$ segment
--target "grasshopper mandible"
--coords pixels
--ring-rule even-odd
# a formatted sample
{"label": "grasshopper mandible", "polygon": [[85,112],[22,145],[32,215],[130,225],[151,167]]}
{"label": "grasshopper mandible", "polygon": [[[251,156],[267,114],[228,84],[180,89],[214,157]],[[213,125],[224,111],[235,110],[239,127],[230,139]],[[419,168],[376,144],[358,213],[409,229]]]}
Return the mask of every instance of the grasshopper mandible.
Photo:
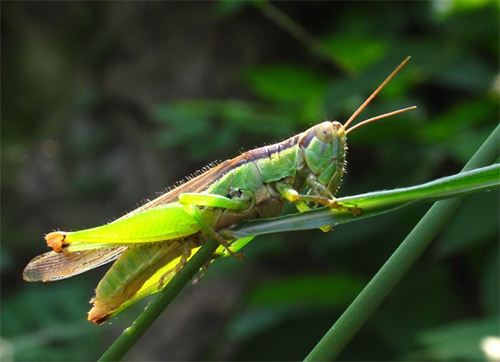
{"label": "grasshopper mandible", "polygon": [[[409,60],[409,56],[397,67],[344,123],[326,121],[282,142],[248,151],[235,158],[220,163],[179,186],[118,219],[102,226],[73,232],[56,231],[45,235],[46,243],[54,250],[34,258],[24,270],[23,276],[26,281],[51,281],[67,278],[112,261],[116,261],[97,286],[92,308],[87,318],[94,323],[101,323],[134,302],[161,289],[182,267],[203,242],[210,238],[219,242],[224,253],[239,256],[230,246],[233,241],[223,237],[223,230],[243,220],[279,216],[286,202],[293,203],[300,213],[318,206],[343,209],[359,214],[362,210],[341,205],[336,202],[334,197],[339,187],[345,170],[347,134],[355,129],[368,123],[417,108],[410,107],[380,115],[350,126],[354,120]],[[328,231],[330,227],[324,226],[321,230]],[[249,241],[249,236],[240,246]]]}

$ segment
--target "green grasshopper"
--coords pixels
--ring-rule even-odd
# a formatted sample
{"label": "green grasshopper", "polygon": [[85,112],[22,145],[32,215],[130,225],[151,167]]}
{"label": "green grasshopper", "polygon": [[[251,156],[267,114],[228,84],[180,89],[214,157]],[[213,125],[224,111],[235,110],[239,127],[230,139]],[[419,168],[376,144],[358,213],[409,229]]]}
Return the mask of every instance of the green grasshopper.
{"label": "green grasshopper", "polygon": [[[244,220],[279,216],[286,202],[293,203],[300,213],[318,206],[347,210],[356,215],[363,211],[353,207],[343,206],[336,202],[334,196],[338,189],[345,171],[347,134],[362,125],[416,108],[409,107],[374,117],[349,127],[353,121],[409,60],[409,56],[394,70],[351,116],[344,124],[327,121],[314,126],[282,142],[248,151],[235,158],[220,163],[177,187],[120,218],[103,226],[72,232],[55,231],[47,234],[45,238],[52,251],[34,258],[24,270],[23,276],[26,281],[52,281],[70,277],[112,261],[116,261],[97,286],[92,308],[87,318],[94,323],[101,323],[138,300],[159,290],[175,275],[207,239],[217,240],[221,245],[216,254],[242,256],[236,252],[252,239],[251,237],[234,241],[225,237],[224,230]],[[330,227],[324,226],[320,229],[327,232]]]}

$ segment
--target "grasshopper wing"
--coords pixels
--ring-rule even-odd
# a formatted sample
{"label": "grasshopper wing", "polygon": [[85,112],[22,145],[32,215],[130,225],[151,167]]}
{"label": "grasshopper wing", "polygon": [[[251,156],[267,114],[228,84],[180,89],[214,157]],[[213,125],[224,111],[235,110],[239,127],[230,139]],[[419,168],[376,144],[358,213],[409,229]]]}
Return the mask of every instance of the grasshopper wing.
{"label": "grasshopper wing", "polygon": [[23,279],[30,282],[42,281],[43,282],[54,281],[71,277],[113,261],[117,259],[127,248],[124,246],[89,250],[70,253],[56,253],[52,251],[40,255],[31,260],[23,272]]}

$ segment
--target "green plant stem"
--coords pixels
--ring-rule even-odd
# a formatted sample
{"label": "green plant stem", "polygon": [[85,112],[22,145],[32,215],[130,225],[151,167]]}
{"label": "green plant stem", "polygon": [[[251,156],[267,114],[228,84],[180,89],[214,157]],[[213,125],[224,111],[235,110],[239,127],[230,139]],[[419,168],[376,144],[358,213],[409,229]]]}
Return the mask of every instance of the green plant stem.
{"label": "green plant stem", "polygon": [[320,56],[345,74],[352,74],[352,72],[344,66],[336,59],[328,47],[327,47],[319,40],[310,33],[291,18],[266,0],[259,0],[254,2],[264,15],[274,22],[278,26],[311,50],[313,54]]}
{"label": "green plant stem", "polygon": [[251,220],[226,232],[235,239],[249,236],[254,236],[272,233],[313,229],[326,225],[334,226],[364,219],[392,211],[412,202],[423,201],[435,201],[452,197],[464,196],[470,193],[498,188],[500,183],[500,164],[491,165],[445,177],[418,185],[390,190],[378,191],[352,196],[337,198],[338,203],[359,207],[364,211],[362,215],[356,216],[347,210],[320,208],[302,213],[292,214],[265,220],[266,219]]}
{"label": "green plant stem", "polygon": [[204,244],[181,270],[146,308],[133,324],[122,332],[122,333],[100,358],[99,361],[119,361],[130,350],[135,343],[146,331],[150,326],[179,293],[182,289],[194,276],[206,262],[208,262],[219,245],[216,241],[210,240]]}
{"label": "green plant stem", "polygon": [[[323,361],[335,359],[346,345],[390,292],[397,283],[422,254],[461,203],[459,198],[436,202],[429,210],[382,267],[331,328],[306,357],[304,361]],[[465,166],[462,171],[466,171],[492,163],[499,157],[500,149],[500,126],[497,127]]]}

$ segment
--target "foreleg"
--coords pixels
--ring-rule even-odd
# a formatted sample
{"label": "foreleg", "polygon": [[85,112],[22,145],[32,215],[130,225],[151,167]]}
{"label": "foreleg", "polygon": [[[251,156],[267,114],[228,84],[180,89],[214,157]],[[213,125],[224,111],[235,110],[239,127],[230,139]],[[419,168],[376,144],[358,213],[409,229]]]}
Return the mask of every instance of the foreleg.
{"label": "foreleg", "polygon": [[[334,209],[349,212],[355,216],[361,215],[362,211],[360,208],[344,206],[338,203],[333,197],[331,198],[319,195],[305,195],[301,194],[291,186],[284,182],[282,182],[277,184],[277,190],[284,199],[294,204],[299,212],[304,212],[312,209],[307,203],[313,203]],[[333,228],[330,226],[324,226],[319,229],[325,232],[329,231]]]}

